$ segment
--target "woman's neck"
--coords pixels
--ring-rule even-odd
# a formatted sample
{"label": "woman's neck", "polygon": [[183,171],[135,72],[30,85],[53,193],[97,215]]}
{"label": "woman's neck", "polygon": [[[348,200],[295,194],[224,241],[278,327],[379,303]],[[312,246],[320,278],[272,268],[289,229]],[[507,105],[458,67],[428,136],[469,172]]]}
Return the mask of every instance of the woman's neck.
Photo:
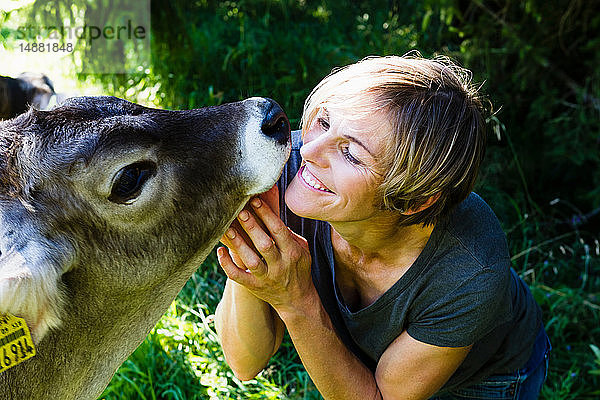
{"label": "woman's neck", "polygon": [[398,226],[398,219],[381,217],[370,220],[351,222],[332,222],[332,242],[336,255],[342,262],[351,264],[356,267],[365,268],[370,265],[387,266],[403,266],[410,267],[422,251],[433,231],[434,225],[424,226],[420,225]]}

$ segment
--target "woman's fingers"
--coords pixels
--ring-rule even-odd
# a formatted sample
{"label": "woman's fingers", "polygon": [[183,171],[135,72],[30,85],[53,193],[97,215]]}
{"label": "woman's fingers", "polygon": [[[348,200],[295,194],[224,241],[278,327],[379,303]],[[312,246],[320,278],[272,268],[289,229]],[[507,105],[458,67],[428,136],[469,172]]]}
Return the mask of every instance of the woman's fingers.
{"label": "woman's fingers", "polygon": [[252,279],[252,275],[244,269],[239,267],[233,259],[231,255],[226,247],[219,247],[217,250],[217,255],[218,261],[221,267],[229,278],[238,283],[245,286],[251,283]]}
{"label": "woman's fingers", "polygon": [[221,242],[225,245],[229,256],[233,261],[237,267],[245,271],[247,270],[247,268],[237,253],[232,250],[231,249],[231,245],[232,246],[230,242],[224,234],[222,238],[221,237]]}
{"label": "woman's fingers", "polygon": [[260,194],[259,198],[268,205],[275,214],[279,215],[280,208],[279,205],[279,191],[276,183],[271,189],[264,193]]}
{"label": "woman's fingers", "polygon": [[266,271],[266,265],[251,243],[249,244],[247,240],[233,227],[229,227],[225,233],[223,239],[225,243],[234,254],[236,254],[244,267],[255,275],[263,275]]}
{"label": "woman's fingers", "polygon": [[[221,240],[231,251],[229,256],[239,269],[245,268],[255,276],[259,278],[267,274],[269,267],[277,269],[280,261],[285,258],[292,262],[296,262],[303,257],[304,251],[307,247],[305,243],[300,241],[300,237],[296,238],[265,200],[255,197],[250,202],[251,208],[246,208],[239,213],[236,223],[231,225]],[[270,195],[277,194],[276,190],[272,190]]]}
{"label": "woman's fingers", "polygon": [[[234,248],[235,244],[238,243],[237,239],[238,235],[244,243],[249,246],[251,250],[258,254],[259,252],[254,245],[254,244],[247,234],[241,226],[237,219],[232,222],[229,228],[220,240],[230,251],[230,255],[233,260],[238,267],[246,270],[248,269],[238,254]],[[232,241],[227,235],[228,231],[231,236],[237,238],[234,244]],[[229,229],[233,229],[232,231]]]}
{"label": "woman's fingers", "polygon": [[[252,241],[249,237],[248,235],[243,228],[242,228],[238,219],[236,219],[231,223],[230,228],[233,228],[237,234],[241,235],[241,237],[254,251],[258,253],[258,251],[255,247]],[[224,234],[221,240],[222,243],[231,248],[227,243],[226,245],[227,238]]]}
{"label": "woman's fingers", "polygon": [[221,241],[231,250],[219,249],[217,253],[219,262],[229,278],[246,287],[256,296],[272,305],[275,309],[293,304],[302,294],[307,292],[312,284],[310,273],[310,254],[306,240],[289,230],[265,200],[256,197],[250,201],[249,206],[241,211],[237,218],[239,228],[234,223],[225,233]]}
{"label": "woman's fingers", "polygon": [[265,260],[267,264],[277,261],[280,255],[279,250],[270,235],[266,232],[260,220],[258,220],[249,210],[243,209],[238,216],[240,224],[250,239],[260,255]]}
{"label": "woman's fingers", "polygon": [[291,246],[295,246],[296,242],[293,238],[290,230],[283,222],[278,215],[274,213],[270,206],[259,198],[253,198],[250,203],[257,216],[261,219],[269,231],[276,246],[280,249],[281,253],[285,253]]}

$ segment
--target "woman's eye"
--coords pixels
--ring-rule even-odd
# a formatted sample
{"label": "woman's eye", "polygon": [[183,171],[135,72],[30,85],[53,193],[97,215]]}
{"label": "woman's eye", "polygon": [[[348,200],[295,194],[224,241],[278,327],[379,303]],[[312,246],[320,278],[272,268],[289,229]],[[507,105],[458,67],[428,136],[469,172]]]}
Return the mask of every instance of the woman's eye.
{"label": "woman's eye", "polygon": [[322,117],[317,118],[317,122],[322,129],[326,131],[329,130],[330,126],[329,121],[326,119]]}
{"label": "woman's eye", "polygon": [[108,199],[113,202],[123,204],[139,196],[146,181],[156,173],[156,164],[150,161],[142,161],[126,166],[119,171],[116,176]]}
{"label": "woman's eye", "polygon": [[350,152],[348,147],[342,147],[342,151],[341,149],[343,155],[350,163],[359,165],[360,164],[361,164],[360,160],[356,159]]}

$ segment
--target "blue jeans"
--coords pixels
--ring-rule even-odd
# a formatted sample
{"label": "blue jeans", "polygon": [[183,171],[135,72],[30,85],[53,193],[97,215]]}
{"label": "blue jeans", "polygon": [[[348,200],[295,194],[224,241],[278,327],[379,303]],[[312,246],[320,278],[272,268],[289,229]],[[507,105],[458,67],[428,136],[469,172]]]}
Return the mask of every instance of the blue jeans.
{"label": "blue jeans", "polygon": [[519,369],[508,375],[493,375],[476,384],[463,388],[451,390],[433,398],[429,400],[505,399],[508,400],[533,400],[538,398],[539,393],[547,375],[549,353],[552,348],[549,340],[543,327],[542,327],[536,339],[532,354],[524,367]]}

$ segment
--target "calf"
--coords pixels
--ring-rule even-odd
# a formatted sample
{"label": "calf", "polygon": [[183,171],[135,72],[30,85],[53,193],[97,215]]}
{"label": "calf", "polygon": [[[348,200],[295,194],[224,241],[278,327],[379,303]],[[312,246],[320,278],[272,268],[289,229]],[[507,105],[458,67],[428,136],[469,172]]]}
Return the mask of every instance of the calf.
{"label": "calf", "polygon": [[280,107],[270,99],[254,98],[221,106],[187,111],[168,111],[147,108],[112,97],[71,98],[62,106],[51,111],[32,110],[14,119],[0,123],[0,313],[23,318],[31,331],[37,355],[9,368],[0,360],[0,399],[96,399],[107,385],[117,368],[139,345],[251,196],[264,192],[274,185],[289,154],[289,122]]}
{"label": "calf", "polygon": [[31,105],[38,109],[43,109],[47,107],[51,98],[55,93],[53,85],[49,78],[45,75],[40,73],[32,73],[26,72],[15,78],[4,76],[0,76],[0,119],[9,119],[27,111]]}

